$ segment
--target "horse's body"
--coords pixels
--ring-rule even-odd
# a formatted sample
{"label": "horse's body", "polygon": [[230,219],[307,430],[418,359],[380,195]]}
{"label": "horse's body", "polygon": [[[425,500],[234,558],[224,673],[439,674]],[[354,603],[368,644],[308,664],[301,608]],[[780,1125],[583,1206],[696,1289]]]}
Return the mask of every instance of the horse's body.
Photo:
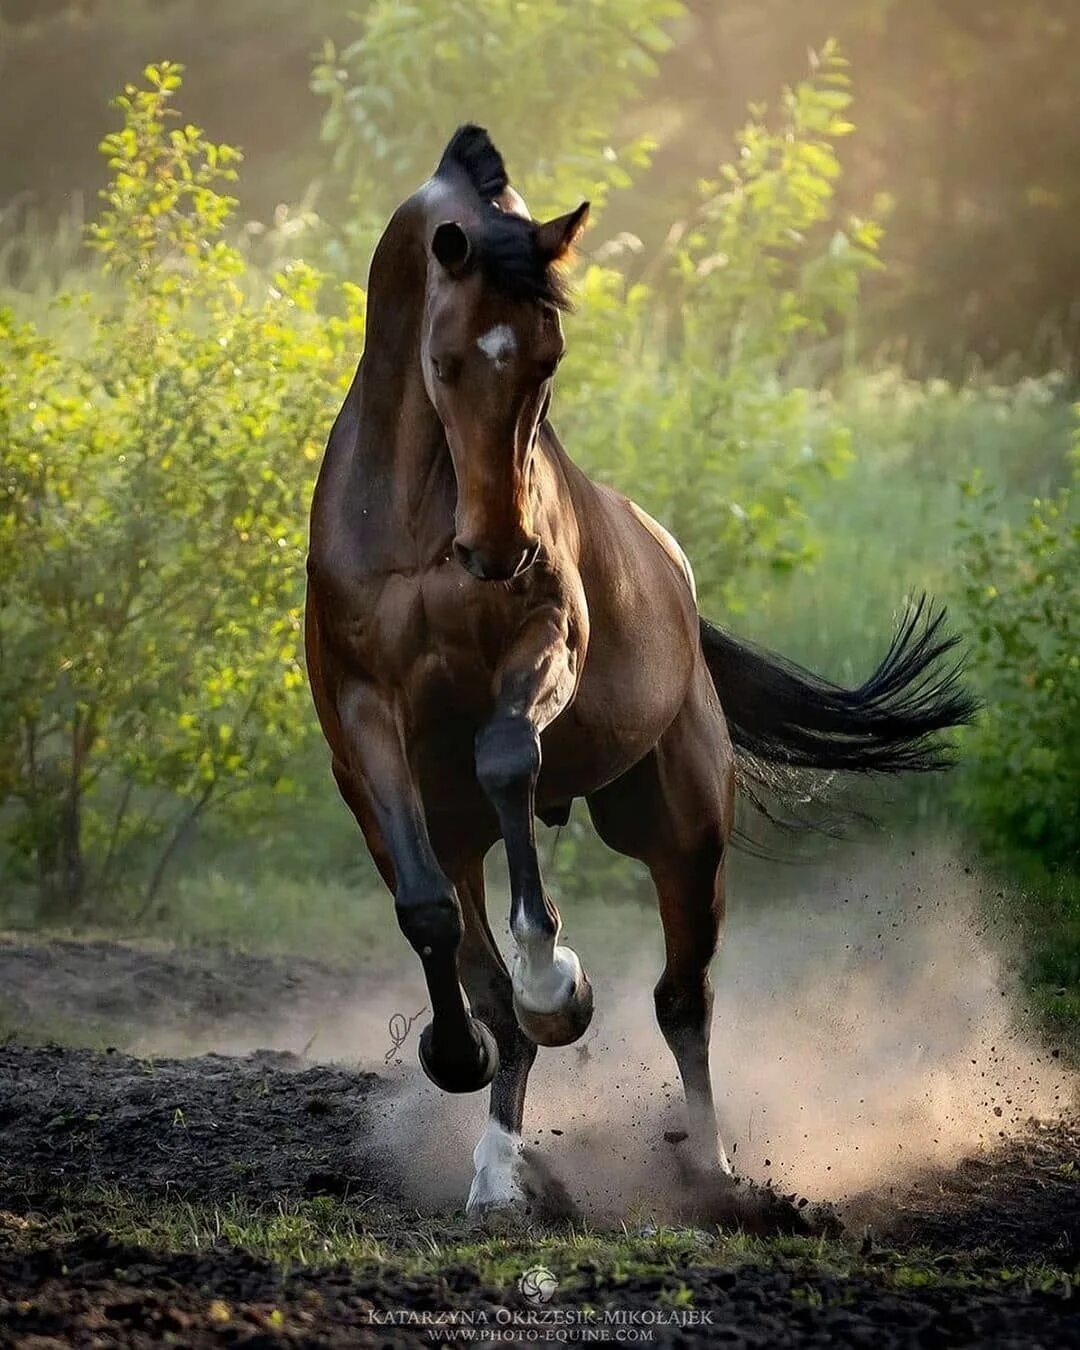
{"label": "horse's body", "polygon": [[[874,680],[850,694],[742,646],[699,619],[689,565],[672,537],[631,502],[588,479],[565,454],[546,418],[552,376],[563,346],[558,312],[565,302],[555,268],[583,224],[585,208],[545,225],[530,221],[485,133],[464,127],[451,142],[435,176],[395,212],[372,261],[366,351],[330,439],[313,504],[306,648],[313,691],[339,786],[395,899],[399,923],[423,962],[433,1013],[419,1048],[428,1075],[450,1091],[473,1091],[493,1080],[490,1124],[477,1149],[472,1208],[522,1200],[519,1158],[525,1083],[538,1044],[567,1045],[589,1025],[593,995],[576,954],[558,943],[559,915],[545,894],[536,859],[533,819],[562,820],[575,797],[586,797],[596,827],[609,846],[646,862],[657,886],[668,959],[655,992],[658,1019],[686,1085],[692,1156],[707,1169],[728,1170],[717,1134],[708,1066],[711,963],[724,910],[723,861],[732,833],[735,758],[722,706],[731,690],[737,739],[765,760],[814,767],[924,767],[924,737],[967,713],[946,679],[928,690],[922,675],[945,645],[906,629]],[[512,891],[511,929],[517,950],[512,978],[492,937],[484,907],[482,858],[500,836],[505,841]]]}

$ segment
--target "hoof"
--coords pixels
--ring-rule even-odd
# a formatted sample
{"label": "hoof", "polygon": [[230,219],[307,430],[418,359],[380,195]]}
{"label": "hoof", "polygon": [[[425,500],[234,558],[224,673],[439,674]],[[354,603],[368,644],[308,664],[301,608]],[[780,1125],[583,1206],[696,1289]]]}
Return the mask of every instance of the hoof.
{"label": "hoof", "polygon": [[493,1034],[483,1022],[475,1018],[471,1020],[472,1041],[453,1054],[433,1055],[433,1024],[429,1023],[421,1034],[418,1047],[418,1055],[421,1066],[430,1080],[443,1091],[454,1093],[467,1093],[480,1090],[490,1083],[499,1067],[498,1047]]}
{"label": "hoof", "polygon": [[491,1122],[474,1154],[476,1171],[469,1194],[466,1210],[469,1219],[491,1232],[501,1232],[534,1222],[550,1224],[580,1221],[580,1216],[564,1185],[536,1151],[522,1146],[520,1136],[511,1134]]}
{"label": "hoof", "polygon": [[583,970],[579,967],[575,983],[563,1006],[552,1012],[538,1012],[525,1007],[515,994],[514,1003],[515,1017],[523,1033],[536,1044],[548,1047],[558,1047],[572,1044],[582,1036],[590,1024],[594,1009],[592,986]]}

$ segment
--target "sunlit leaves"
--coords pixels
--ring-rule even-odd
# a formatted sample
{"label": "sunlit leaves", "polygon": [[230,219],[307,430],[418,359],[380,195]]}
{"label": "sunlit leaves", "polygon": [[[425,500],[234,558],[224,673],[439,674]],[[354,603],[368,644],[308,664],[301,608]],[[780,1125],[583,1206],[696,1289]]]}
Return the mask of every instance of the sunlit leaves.
{"label": "sunlit leaves", "polygon": [[632,170],[646,161],[649,139],[618,137],[613,129],[626,104],[656,72],[656,58],[671,45],[670,25],[685,11],[679,0],[610,0],[585,6],[570,0],[492,0],[480,6],[461,0],[419,0],[408,6],[393,0],[373,0],[358,17],[359,37],[339,51],[328,44],[314,73],[313,87],[329,101],[321,132],[334,149],[334,168],[352,182],[356,216],[352,228],[361,248],[397,203],[429,175],[452,129],[470,120],[488,126],[535,215],[563,210],[587,193],[597,205],[612,187],[625,186]]}
{"label": "sunlit leaves", "polygon": [[759,107],[737,138],[738,155],[702,185],[694,213],[671,228],[663,252],[645,267],[648,284],[627,289],[619,272],[595,266],[585,271],[557,406],[567,443],[591,470],[629,492],[675,532],[693,560],[703,608],[739,607],[775,573],[809,561],[814,545],[801,510],[806,496],[841,471],[852,454],[850,434],[792,372],[807,338],[819,338],[855,307],[861,277],[874,263],[880,229],[870,220],[837,221],[833,195],[840,168],[833,142],[833,117],[850,102],[843,60],[831,43],[814,60],[809,78],[783,94],[778,125]]}
{"label": "sunlit leaves", "polygon": [[45,889],[73,890],[61,862],[60,833],[74,802],[79,810],[86,887],[105,885],[137,839],[171,839],[179,821],[252,783],[271,784],[283,775],[306,721],[299,647],[306,509],[315,458],[362,342],[363,295],[355,286],[335,296],[332,319],[318,315],[323,276],[301,263],[285,266],[269,287],[253,274],[223,233],[234,203],[219,188],[235,179],[236,151],[209,142],[173,115],[170,99],[180,86],[179,68],[165,63],[146,70],[147,88],[129,87],[117,103],[125,122],[102,143],[112,174],[90,239],[119,285],[88,304],[94,319],[87,342],[53,343],[0,314],[0,436],[5,444],[0,485],[0,739],[9,771],[0,784],[0,801],[28,866]]}

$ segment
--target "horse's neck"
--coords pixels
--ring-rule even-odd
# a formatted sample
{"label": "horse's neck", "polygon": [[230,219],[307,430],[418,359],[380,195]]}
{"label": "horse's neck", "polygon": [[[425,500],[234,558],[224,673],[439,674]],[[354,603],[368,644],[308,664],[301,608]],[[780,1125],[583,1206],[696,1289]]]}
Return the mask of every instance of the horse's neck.
{"label": "horse's neck", "polygon": [[420,357],[426,276],[424,215],[422,207],[411,202],[399,209],[381,240],[373,258],[369,286],[365,353],[358,384],[360,426],[358,447],[364,476],[406,524],[412,522],[440,464],[448,455],[443,427],[425,389]]}

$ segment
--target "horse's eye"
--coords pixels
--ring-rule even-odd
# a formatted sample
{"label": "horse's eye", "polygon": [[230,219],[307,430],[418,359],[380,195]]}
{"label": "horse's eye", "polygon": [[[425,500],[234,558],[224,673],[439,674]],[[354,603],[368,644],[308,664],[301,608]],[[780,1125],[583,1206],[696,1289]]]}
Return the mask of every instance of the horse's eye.
{"label": "horse's eye", "polygon": [[450,358],[432,358],[432,364],[433,372],[440,383],[450,383],[455,376],[457,368],[456,362]]}
{"label": "horse's eye", "polygon": [[561,352],[559,355],[545,362],[541,368],[542,378],[546,380],[553,378],[563,358],[563,354]]}

